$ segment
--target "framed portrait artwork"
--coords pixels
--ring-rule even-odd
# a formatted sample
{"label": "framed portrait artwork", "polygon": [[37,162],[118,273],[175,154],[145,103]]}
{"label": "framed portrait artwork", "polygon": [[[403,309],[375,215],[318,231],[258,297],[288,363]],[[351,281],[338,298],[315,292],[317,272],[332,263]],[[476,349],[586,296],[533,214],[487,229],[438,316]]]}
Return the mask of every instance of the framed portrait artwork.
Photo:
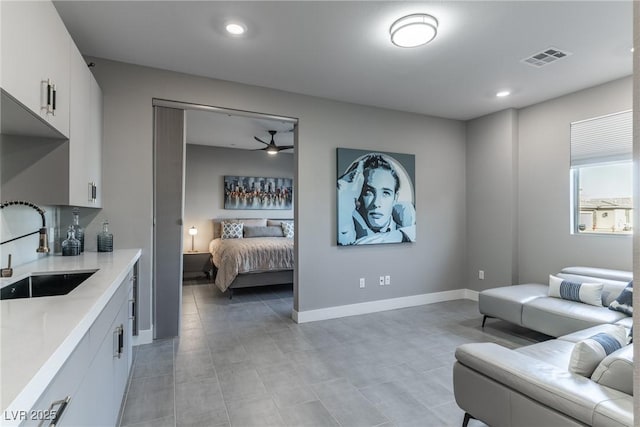
{"label": "framed portrait artwork", "polygon": [[364,150],[337,148],[337,244],[341,246],[414,242],[416,238],[415,181],[415,155]]}
{"label": "framed portrait artwork", "polygon": [[245,176],[224,176],[224,209],[240,210],[292,210],[293,182],[292,178],[249,177]]}

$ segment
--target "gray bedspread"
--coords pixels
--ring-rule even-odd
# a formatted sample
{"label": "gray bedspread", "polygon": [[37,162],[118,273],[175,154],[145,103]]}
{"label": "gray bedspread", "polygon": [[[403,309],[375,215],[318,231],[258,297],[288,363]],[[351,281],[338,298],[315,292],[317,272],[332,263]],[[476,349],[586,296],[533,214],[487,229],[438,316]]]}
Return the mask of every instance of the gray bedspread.
{"label": "gray bedspread", "polygon": [[224,292],[230,285],[238,274],[286,270],[294,269],[294,262],[293,239],[281,237],[256,237],[254,238],[232,239],[224,239],[216,238],[210,244],[210,250],[214,264],[218,269],[214,283]]}

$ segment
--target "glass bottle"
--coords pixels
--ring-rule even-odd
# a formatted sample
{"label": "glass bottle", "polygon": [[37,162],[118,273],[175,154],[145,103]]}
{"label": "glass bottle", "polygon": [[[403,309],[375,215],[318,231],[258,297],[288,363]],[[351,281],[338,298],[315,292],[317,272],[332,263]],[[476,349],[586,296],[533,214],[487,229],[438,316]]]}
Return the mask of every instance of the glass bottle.
{"label": "glass bottle", "polygon": [[79,210],[78,208],[74,208],[72,212],[73,212],[73,224],[72,226],[74,230],[75,234],[75,238],[80,241],[80,253],[84,252],[84,230],[79,224]]}
{"label": "glass bottle", "polygon": [[75,238],[75,232],[72,226],[68,226],[67,237],[62,243],[62,256],[73,256],[80,255],[80,241]]}
{"label": "glass bottle", "polygon": [[103,231],[98,234],[97,238],[97,242],[98,252],[113,252],[113,236],[108,230],[108,221],[105,220],[103,223]]}

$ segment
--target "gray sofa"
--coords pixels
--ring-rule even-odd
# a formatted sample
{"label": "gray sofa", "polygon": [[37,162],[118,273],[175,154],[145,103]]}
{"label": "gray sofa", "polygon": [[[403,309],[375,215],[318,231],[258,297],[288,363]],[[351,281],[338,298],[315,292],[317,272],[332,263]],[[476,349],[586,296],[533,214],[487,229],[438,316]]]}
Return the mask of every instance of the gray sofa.
{"label": "gray sofa", "polygon": [[623,271],[582,267],[567,267],[555,276],[573,282],[603,282],[602,307],[548,296],[549,286],[541,284],[526,284],[485,290],[479,294],[479,309],[483,316],[483,328],[488,317],[499,318],[557,338],[512,350],[493,343],[477,343],[461,345],[456,351],[456,360],[453,371],[454,393],[458,406],[465,411],[464,427],[471,418],[476,418],[493,427],[510,426],[604,426],[608,427],[633,426],[633,344],[626,346],[607,357],[590,377],[575,374],[568,369],[575,344],[600,332],[611,331],[621,325],[630,330],[633,318],[608,308],[632,279],[632,273]]}
{"label": "gray sofa", "polygon": [[561,270],[556,276],[572,282],[599,282],[604,284],[602,295],[602,307],[595,306],[548,296],[549,285],[545,284],[526,284],[489,289],[479,293],[479,310],[484,316],[482,324],[484,328],[487,318],[498,318],[551,336],[557,337],[597,325],[619,323],[630,329],[632,322],[631,317],[617,311],[608,310],[608,306],[622,291],[632,279],[632,273],[626,271],[586,267],[568,267]]}
{"label": "gray sofa", "polygon": [[465,412],[464,427],[471,418],[476,418],[493,427],[512,426],[583,426],[608,427],[633,426],[633,344],[626,346],[610,356],[612,362],[608,362],[613,369],[606,369],[594,380],[595,374],[590,378],[571,373],[568,368],[571,355],[575,343],[617,325],[600,325],[555,339],[512,350],[493,343],[472,343],[458,347],[453,372],[454,391],[456,402]]}

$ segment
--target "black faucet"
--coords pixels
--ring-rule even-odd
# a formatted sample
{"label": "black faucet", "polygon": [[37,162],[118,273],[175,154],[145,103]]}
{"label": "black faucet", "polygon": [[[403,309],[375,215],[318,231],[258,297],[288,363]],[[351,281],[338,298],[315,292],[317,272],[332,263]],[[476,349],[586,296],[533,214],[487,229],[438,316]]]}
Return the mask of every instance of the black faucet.
{"label": "black faucet", "polygon": [[44,215],[45,211],[36,205],[32,203],[24,201],[6,201],[1,203],[0,204],[0,209],[13,205],[22,205],[30,207],[36,210],[40,215],[42,219],[42,227],[35,231],[27,234],[4,241],[0,243],[0,245],[14,241],[34,234],[39,233],[39,245],[36,252],[41,253],[49,253],[48,241],[45,217]]}

